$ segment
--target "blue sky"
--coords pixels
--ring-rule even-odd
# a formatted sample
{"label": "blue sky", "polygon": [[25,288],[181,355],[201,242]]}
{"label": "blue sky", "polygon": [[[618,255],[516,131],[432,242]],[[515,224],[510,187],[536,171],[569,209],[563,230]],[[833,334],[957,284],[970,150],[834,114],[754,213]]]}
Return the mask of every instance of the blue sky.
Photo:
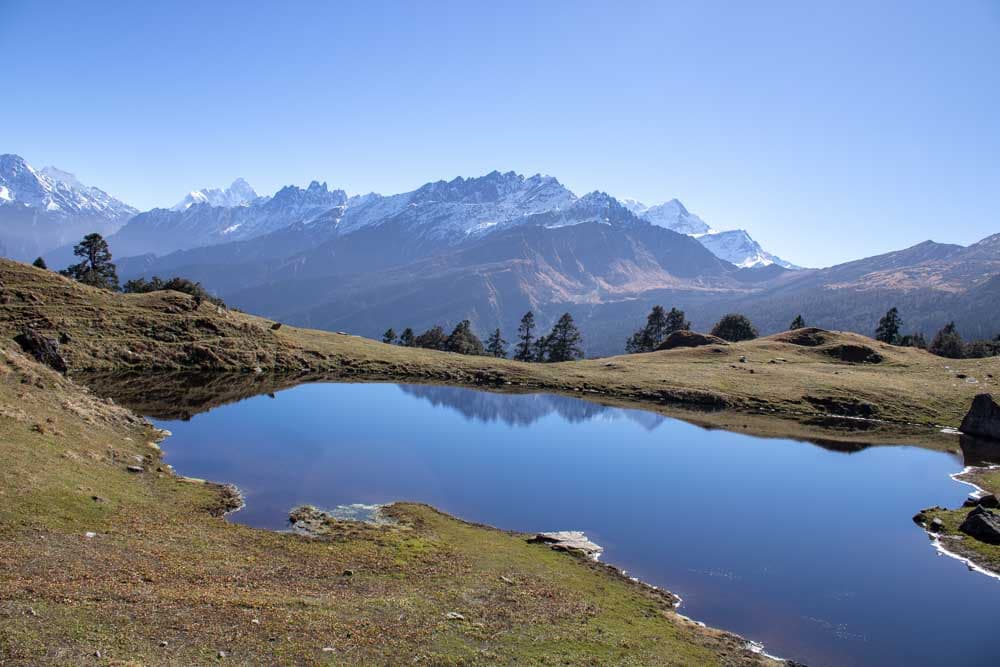
{"label": "blue sky", "polygon": [[652,202],[678,197],[716,228],[746,227],[768,249],[799,264],[824,265],[903,247],[923,240],[968,243],[1000,230],[1000,1],[937,2],[631,3],[543,2],[257,3],[253,2],[73,3],[0,0],[0,38],[6,61],[0,108],[0,152],[18,152],[36,166],[57,165],[141,208],[173,204],[191,189],[223,185],[242,175],[261,193],[318,179],[353,192],[410,190],[429,180],[484,174],[494,169],[553,174],[579,194],[595,189]]}

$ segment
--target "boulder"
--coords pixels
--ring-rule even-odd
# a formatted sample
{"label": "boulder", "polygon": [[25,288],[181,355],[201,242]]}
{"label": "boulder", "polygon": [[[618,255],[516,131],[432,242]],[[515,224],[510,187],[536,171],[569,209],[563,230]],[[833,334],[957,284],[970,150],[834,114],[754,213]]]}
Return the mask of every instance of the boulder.
{"label": "boulder", "polygon": [[963,506],[968,507],[973,507],[980,506],[988,508],[1000,508],[1000,501],[995,494],[981,491],[975,491],[969,495]]}
{"label": "boulder", "polygon": [[833,345],[823,349],[822,352],[828,356],[841,361],[851,363],[880,363],[885,359],[882,355],[873,349],[865,345],[846,343],[844,344]]}
{"label": "boulder", "polygon": [[980,394],[975,397],[969,410],[962,422],[960,429],[964,434],[995,440],[1000,440],[1000,408],[990,394]]}
{"label": "boulder", "polygon": [[960,531],[982,542],[995,545],[1000,545],[1000,515],[981,506],[977,507],[970,511],[966,518],[959,527]]}
{"label": "boulder", "polygon": [[589,540],[582,531],[557,531],[555,532],[539,533],[527,542],[532,543],[538,543],[547,544],[555,550],[581,553],[596,560],[604,549],[600,546]]}
{"label": "boulder", "polygon": [[727,345],[728,342],[716,336],[694,332],[686,330],[672,332],[666,338],[657,348],[658,351],[667,350],[684,347],[697,347],[707,345]]}
{"label": "boulder", "polygon": [[14,338],[25,353],[29,354],[38,361],[61,373],[66,373],[67,369],[66,363],[59,351],[59,343],[54,339],[47,338],[31,328],[28,328]]}

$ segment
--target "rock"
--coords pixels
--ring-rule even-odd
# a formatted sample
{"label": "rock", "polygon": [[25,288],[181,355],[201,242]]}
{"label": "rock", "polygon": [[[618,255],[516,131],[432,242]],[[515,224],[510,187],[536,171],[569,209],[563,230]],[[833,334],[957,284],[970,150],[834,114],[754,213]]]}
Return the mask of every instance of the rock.
{"label": "rock", "polygon": [[707,345],[728,345],[728,342],[718,337],[709,334],[705,334],[684,330],[670,333],[656,349],[660,351],[684,347],[697,347]]}
{"label": "rock", "polygon": [[227,653],[226,651],[218,651],[217,656],[220,659],[226,658],[228,654]]}
{"label": "rock", "polygon": [[823,353],[838,360],[850,363],[881,363],[885,358],[879,353],[873,349],[865,345],[857,344],[842,344],[831,346],[822,350]]}
{"label": "rock", "polygon": [[133,473],[141,473],[145,470],[140,466],[134,465],[130,465],[126,468],[128,472]]}
{"label": "rock", "polygon": [[164,640],[163,640],[159,642],[159,646],[162,648],[164,648],[168,646],[168,642]]}
{"label": "rock", "polygon": [[603,551],[602,547],[589,540],[582,531],[558,531],[556,532],[540,533],[527,541],[531,543],[539,543],[548,544],[551,548],[558,550],[582,553],[591,558],[597,559]]}
{"label": "rock", "polygon": [[959,527],[960,531],[978,540],[989,544],[1000,545],[1000,515],[982,507],[978,506],[970,511],[966,518]]}
{"label": "rock", "polygon": [[460,613],[452,611],[453,612],[449,612],[445,615],[448,620],[465,620],[465,616]]}
{"label": "rock", "polygon": [[996,440],[1000,440],[1000,408],[990,394],[980,394],[975,397],[969,410],[962,422],[960,429],[965,434]]}
{"label": "rock", "polygon": [[971,507],[980,506],[990,508],[996,508],[1000,507],[1000,501],[995,494],[983,492],[984,491],[977,491],[972,493],[971,493],[963,504],[966,507]]}
{"label": "rock", "polygon": [[59,344],[56,340],[45,337],[33,329],[27,328],[14,338],[24,352],[31,355],[38,361],[61,373],[65,374],[68,366],[59,351]]}
{"label": "rock", "polygon": [[944,530],[944,524],[940,518],[934,518],[929,525],[929,531],[936,533],[942,533]]}
{"label": "rock", "polygon": [[282,327],[282,323],[280,322],[276,322],[270,326],[271,330],[278,330]]}
{"label": "rock", "polygon": [[354,575],[354,571],[350,569],[347,569],[342,572],[342,576],[345,577],[351,577]]}
{"label": "rock", "polygon": [[84,533],[85,538],[90,539],[96,537],[96,533],[88,531]]}
{"label": "rock", "polygon": [[826,330],[815,327],[806,327],[774,335],[772,339],[801,346],[813,347],[825,344],[830,338],[830,333]]}
{"label": "rock", "polygon": [[743,355],[739,358],[739,362],[742,363],[747,363],[747,357],[744,355]]}

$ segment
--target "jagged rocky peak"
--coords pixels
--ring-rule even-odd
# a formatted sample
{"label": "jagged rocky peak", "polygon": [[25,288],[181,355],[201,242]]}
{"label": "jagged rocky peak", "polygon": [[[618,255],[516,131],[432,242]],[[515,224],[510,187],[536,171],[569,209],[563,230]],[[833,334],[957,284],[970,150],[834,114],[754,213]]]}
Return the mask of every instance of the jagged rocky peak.
{"label": "jagged rocky peak", "polygon": [[245,179],[237,178],[227,189],[209,188],[191,192],[175,205],[171,210],[182,211],[194,205],[205,204],[210,206],[232,208],[250,204],[258,198],[257,194]]}
{"label": "jagged rocky peak", "polygon": [[567,226],[589,222],[595,222],[613,225],[623,225],[637,223],[641,219],[615,198],[603,192],[593,191],[579,198],[566,208],[552,210],[545,214],[544,226],[551,228]]}
{"label": "jagged rocky peak", "polygon": [[710,231],[709,225],[696,215],[691,212],[676,198],[661,204],[648,206],[634,199],[625,200],[625,205],[634,213],[652,224],[685,234],[702,234]]}
{"label": "jagged rocky peak", "polygon": [[506,201],[527,203],[533,201],[555,202],[569,204],[575,197],[554,177],[537,174],[528,178],[509,170],[505,173],[494,171],[481,177],[465,178],[460,176],[450,181],[439,181],[428,183],[414,191],[410,197],[411,203],[449,202],[475,204],[498,203]]}
{"label": "jagged rocky peak", "polygon": [[20,156],[13,154],[0,155],[0,204],[19,204],[29,208],[38,209],[55,216],[68,216],[89,215],[113,221],[125,220],[135,214],[136,210],[97,188],[84,185],[73,174],[54,167],[48,167],[37,171]]}
{"label": "jagged rocky peak", "polygon": [[348,200],[346,192],[341,189],[330,190],[326,182],[321,183],[314,180],[304,189],[294,185],[289,185],[282,188],[266,203],[267,208],[285,207],[289,206],[297,208],[331,208],[345,205]]}

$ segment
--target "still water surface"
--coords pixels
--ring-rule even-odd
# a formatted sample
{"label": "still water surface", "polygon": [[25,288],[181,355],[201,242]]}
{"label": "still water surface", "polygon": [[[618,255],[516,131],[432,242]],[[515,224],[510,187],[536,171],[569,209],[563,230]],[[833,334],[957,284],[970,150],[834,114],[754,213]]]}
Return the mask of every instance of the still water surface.
{"label": "still water surface", "polygon": [[163,443],[167,460],[181,474],[235,483],[246,495],[247,507],[230,518],[257,527],[286,528],[288,509],[304,502],[328,509],[341,505],[406,500],[426,502],[463,519],[521,531],[581,530],[606,549],[602,559],[682,596],[684,614],[764,643],[768,652],[814,665],[995,665],[996,610],[1000,608],[1000,582],[970,571],[956,560],[939,556],[910,517],[923,506],[959,506],[970,488],[947,477],[962,468],[958,457],[911,447],[878,447],[847,454],[804,443],[708,430],[647,412],[609,408],[570,398],[548,395],[503,395],[456,388],[382,384],[309,384],[219,407],[185,421],[156,421],[174,434]]}

